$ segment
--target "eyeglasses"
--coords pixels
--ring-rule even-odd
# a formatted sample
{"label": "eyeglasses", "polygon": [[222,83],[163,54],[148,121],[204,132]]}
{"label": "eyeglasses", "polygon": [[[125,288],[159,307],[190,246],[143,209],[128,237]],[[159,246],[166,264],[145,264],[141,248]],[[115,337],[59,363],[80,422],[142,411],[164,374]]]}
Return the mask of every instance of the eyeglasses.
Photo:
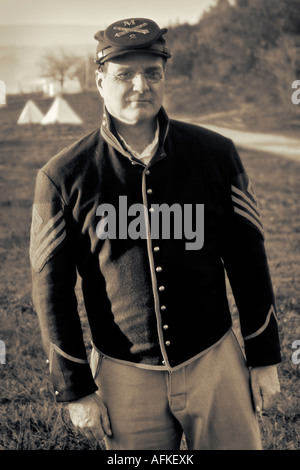
{"label": "eyeglasses", "polygon": [[127,71],[129,72],[124,72],[116,75],[105,72],[105,74],[112,76],[118,80],[122,82],[124,82],[128,83],[132,82],[137,75],[143,75],[148,83],[156,83],[162,80],[163,79],[163,75],[161,72],[157,71],[142,72],[138,73],[131,71]]}

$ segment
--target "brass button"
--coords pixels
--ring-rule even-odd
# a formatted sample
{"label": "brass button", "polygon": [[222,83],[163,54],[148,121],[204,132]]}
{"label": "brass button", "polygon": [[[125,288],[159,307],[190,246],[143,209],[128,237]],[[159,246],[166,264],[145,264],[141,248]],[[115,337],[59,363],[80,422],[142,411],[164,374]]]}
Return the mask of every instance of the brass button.
{"label": "brass button", "polygon": [[149,188],[147,191],[148,194],[152,194],[153,190],[152,192],[152,189]]}
{"label": "brass button", "polygon": [[167,307],[164,305],[163,305],[160,307],[161,311],[165,311]]}
{"label": "brass button", "polygon": [[145,172],[146,175],[149,175],[150,173],[149,169],[148,171],[147,169]]}
{"label": "brass button", "polygon": [[162,267],[159,266],[156,268],[156,272],[161,272],[162,271]]}
{"label": "brass button", "polygon": [[166,346],[168,346],[172,343],[168,340],[165,342]]}
{"label": "brass button", "polygon": [[154,212],[154,208],[151,207],[149,210],[149,212]]}
{"label": "brass button", "polygon": [[160,293],[161,292],[165,291],[165,287],[164,286],[160,286],[159,289]]}
{"label": "brass button", "polygon": [[159,246],[155,246],[154,248],[154,252],[156,252],[160,251],[160,247]]}
{"label": "brass button", "polygon": [[169,326],[165,324],[164,326],[163,324],[163,329],[166,330],[170,327]]}
{"label": "brass button", "polygon": [[56,390],[55,393],[56,396],[59,396],[60,395],[59,391]]}

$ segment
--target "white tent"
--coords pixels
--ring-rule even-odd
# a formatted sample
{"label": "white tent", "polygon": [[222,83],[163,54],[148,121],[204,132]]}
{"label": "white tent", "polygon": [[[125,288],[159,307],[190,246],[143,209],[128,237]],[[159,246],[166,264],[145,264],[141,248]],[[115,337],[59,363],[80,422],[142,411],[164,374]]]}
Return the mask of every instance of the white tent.
{"label": "white tent", "polygon": [[17,122],[17,124],[21,124],[40,123],[44,116],[35,103],[31,100],[29,100],[26,104]]}
{"label": "white tent", "polygon": [[47,113],[44,117],[41,122],[42,125],[54,123],[67,124],[82,124],[81,118],[75,113],[67,102],[61,96],[57,96],[52,105]]}

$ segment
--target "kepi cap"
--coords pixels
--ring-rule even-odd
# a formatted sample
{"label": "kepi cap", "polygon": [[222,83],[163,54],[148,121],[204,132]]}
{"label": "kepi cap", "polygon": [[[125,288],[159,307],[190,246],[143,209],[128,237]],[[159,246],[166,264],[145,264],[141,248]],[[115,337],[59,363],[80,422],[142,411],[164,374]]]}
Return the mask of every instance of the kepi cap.
{"label": "kepi cap", "polygon": [[96,52],[96,57],[95,62],[101,64],[115,57],[137,52],[144,52],[159,55],[167,59],[171,57],[171,53],[163,36],[167,32],[166,28],[161,29],[153,20],[142,18],[131,18],[120,20],[110,25],[103,31],[99,31],[93,36],[98,42]]}

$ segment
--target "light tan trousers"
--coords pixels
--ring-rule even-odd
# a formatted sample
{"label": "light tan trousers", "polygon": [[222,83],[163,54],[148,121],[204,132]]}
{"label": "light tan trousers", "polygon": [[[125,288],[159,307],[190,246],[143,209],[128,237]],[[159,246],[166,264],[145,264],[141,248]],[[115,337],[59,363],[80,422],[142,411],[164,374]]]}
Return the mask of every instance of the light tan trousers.
{"label": "light tan trousers", "polygon": [[108,409],[112,427],[113,437],[105,439],[106,449],[111,450],[179,450],[183,431],[189,450],[261,450],[261,439],[251,397],[249,374],[241,349],[232,331],[223,340],[223,341],[200,358],[174,372],[148,370],[122,364],[102,357],[94,348],[91,359],[91,366],[95,376],[95,380],[99,388],[98,392]]}

